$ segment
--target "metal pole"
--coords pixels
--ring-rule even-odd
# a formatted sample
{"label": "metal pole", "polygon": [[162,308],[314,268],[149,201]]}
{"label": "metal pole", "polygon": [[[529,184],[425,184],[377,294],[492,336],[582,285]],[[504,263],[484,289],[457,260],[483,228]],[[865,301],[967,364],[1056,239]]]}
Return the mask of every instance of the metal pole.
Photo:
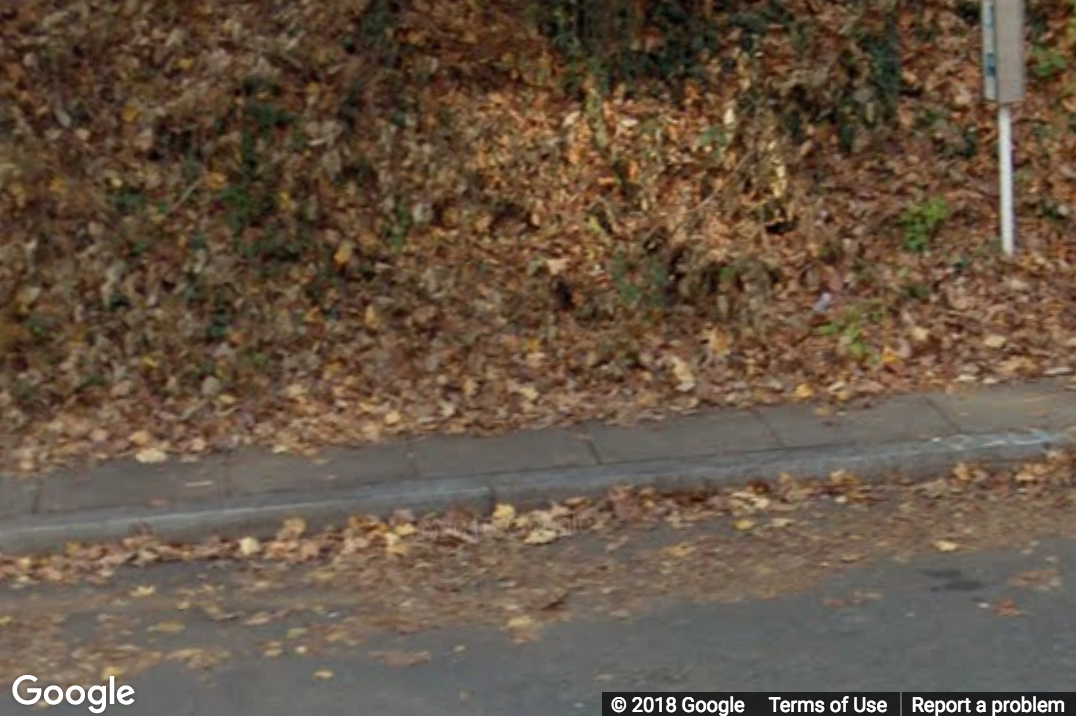
{"label": "metal pole", "polygon": [[998,113],[999,133],[1000,194],[1002,247],[1007,256],[1013,256],[1015,247],[1015,221],[1012,142],[1012,118],[1011,107],[1006,104],[1000,104]]}

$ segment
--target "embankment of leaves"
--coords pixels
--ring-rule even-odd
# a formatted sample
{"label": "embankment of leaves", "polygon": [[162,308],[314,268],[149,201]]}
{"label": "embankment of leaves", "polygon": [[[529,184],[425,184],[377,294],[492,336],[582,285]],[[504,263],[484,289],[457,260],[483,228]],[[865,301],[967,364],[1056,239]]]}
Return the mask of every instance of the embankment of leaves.
{"label": "embankment of leaves", "polygon": [[435,431],[485,432],[586,419],[639,419],[711,404],[739,405],[811,398],[843,400],[952,383],[1069,373],[1076,339],[1071,231],[1076,195],[1075,13],[1068,3],[1031,2],[1031,93],[1018,122],[1020,255],[1011,262],[997,252],[993,115],[980,101],[975,3],[940,0],[916,2],[735,2],[718,10],[669,0],[636,3],[632,22],[586,37],[572,18],[601,18],[601,2],[468,2],[361,0],[244,3],[165,0],[24,2],[0,12],[0,443],[5,468],[30,472],[63,462],[136,453],[153,460],[253,443],[291,449]]}

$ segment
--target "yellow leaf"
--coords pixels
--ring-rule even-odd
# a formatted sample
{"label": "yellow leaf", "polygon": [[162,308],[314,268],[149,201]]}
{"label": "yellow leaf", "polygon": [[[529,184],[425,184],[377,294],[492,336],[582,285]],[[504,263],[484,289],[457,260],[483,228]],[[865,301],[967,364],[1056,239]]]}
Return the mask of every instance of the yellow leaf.
{"label": "yellow leaf", "polygon": [[109,665],[103,668],[101,672],[101,680],[107,680],[111,678],[117,678],[121,676],[125,673],[125,669],[119,666]]}
{"label": "yellow leaf", "polygon": [[513,633],[513,641],[518,643],[533,640],[539,627],[538,622],[528,615],[512,617],[506,624],[506,629]]}
{"label": "yellow leaf", "polygon": [[746,531],[751,529],[755,526],[755,522],[751,519],[743,518],[744,519],[737,520],[734,524],[735,529],[742,531]]}
{"label": "yellow leaf", "polygon": [[261,551],[261,542],[256,538],[248,536],[243,538],[239,542],[239,550],[242,555],[248,557],[255,555]]}
{"label": "yellow leaf", "polygon": [[524,543],[530,545],[545,545],[557,540],[559,535],[555,530],[548,528],[538,528],[531,531],[524,539]]}
{"label": "yellow leaf", "polygon": [[936,550],[940,552],[949,553],[957,551],[959,547],[958,543],[943,539],[935,541],[933,545]]}
{"label": "yellow leaf", "polygon": [[227,177],[223,173],[212,171],[214,172],[209,172],[206,178],[206,185],[212,190],[219,190],[225,187],[228,183]]}
{"label": "yellow leaf", "polygon": [[136,122],[140,115],[140,111],[137,106],[130,102],[129,102],[122,107],[121,116],[124,122],[128,124]]}
{"label": "yellow leaf", "polygon": [[492,515],[492,519],[494,523],[506,525],[511,523],[515,518],[517,514],[516,510],[511,504],[501,503],[495,506]]}
{"label": "yellow leaf", "polygon": [[381,326],[381,319],[376,309],[373,304],[367,306],[364,315],[364,322],[367,328],[376,332]]}
{"label": "yellow leaf", "polygon": [[318,670],[313,673],[314,678],[321,680],[327,680],[333,678],[334,672],[330,670],[324,669],[322,670]]}
{"label": "yellow leaf", "polygon": [[164,450],[156,447],[142,449],[135,454],[136,461],[143,464],[161,464],[167,462],[168,456]]}
{"label": "yellow leaf", "polygon": [[403,557],[409,554],[410,548],[407,544],[402,542],[400,537],[391,532],[383,534],[386,544],[386,552],[391,555]]}
{"label": "yellow leaf", "polygon": [[136,598],[141,598],[150,596],[154,594],[156,590],[154,586],[150,585],[142,585],[137,587],[129,592],[129,595]]}
{"label": "yellow leaf", "polygon": [[883,365],[892,365],[898,363],[900,360],[900,356],[887,345],[883,350],[881,358]]}
{"label": "yellow leaf", "polygon": [[988,336],[984,339],[983,343],[987,348],[996,349],[1003,348],[1007,343],[1007,338],[1001,335],[993,334]]}
{"label": "yellow leaf", "polygon": [[797,386],[794,394],[796,399],[801,400],[808,400],[812,398],[815,393],[813,388],[809,384],[803,383]]}
{"label": "yellow leaf", "polygon": [[283,191],[278,193],[279,204],[282,211],[290,214],[295,208],[295,204],[288,192]]}
{"label": "yellow leaf", "polygon": [[[353,242],[345,241],[339,245],[339,246],[333,257],[334,261],[337,265],[342,267],[348,264],[353,256],[354,248]],[[373,307],[372,306],[368,307],[368,310]]]}
{"label": "yellow leaf", "polygon": [[402,523],[395,526],[393,532],[400,537],[406,537],[411,536],[417,533],[417,529],[413,524],[407,523]]}
{"label": "yellow leaf", "polygon": [[398,410],[392,410],[384,417],[384,422],[388,425],[393,425],[397,424],[401,421],[402,417]]}

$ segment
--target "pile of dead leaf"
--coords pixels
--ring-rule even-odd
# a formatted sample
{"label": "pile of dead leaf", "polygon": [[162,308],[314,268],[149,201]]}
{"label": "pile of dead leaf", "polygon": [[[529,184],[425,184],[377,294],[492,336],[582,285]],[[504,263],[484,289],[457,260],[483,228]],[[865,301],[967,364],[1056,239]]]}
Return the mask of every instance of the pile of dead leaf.
{"label": "pile of dead leaf", "polygon": [[[744,3],[698,18],[708,42],[685,73],[666,81],[579,81],[579,64],[528,3],[356,0],[245,3],[174,0],[28,0],[0,11],[0,464],[29,473],[65,461],[138,454],[150,462],[255,443],[287,449],[434,431],[491,431],[589,418],[636,419],[713,404],[739,405],[811,398],[843,400],[957,381],[982,382],[1071,372],[1076,335],[1071,217],[1076,205],[1075,23],[1070,3],[1032,2],[1031,92],[1018,120],[1020,256],[1007,262],[996,252],[993,112],[979,101],[977,11],[966,0],[931,0],[911,6],[886,2]],[[652,0],[625,51],[660,61],[676,54],[663,28],[674,0]]]}

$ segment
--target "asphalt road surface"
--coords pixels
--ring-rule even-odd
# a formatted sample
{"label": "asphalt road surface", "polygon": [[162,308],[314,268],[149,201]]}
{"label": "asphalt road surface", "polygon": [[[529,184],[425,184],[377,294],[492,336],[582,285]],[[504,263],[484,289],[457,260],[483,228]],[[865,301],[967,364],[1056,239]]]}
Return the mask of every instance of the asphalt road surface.
{"label": "asphalt road surface", "polygon": [[[1076,669],[1075,520],[1068,484],[1052,484],[1030,492],[939,483],[929,488],[893,487],[866,501],[814,498],[793,510],[774,513],[764,505],[749,517],[724,514],[617,522],[538,546],[504,539],[450,547],[431,546],[368,561],[322,557],[295,563],[191,559],[185,563],[121,569],[104,580],[59,574],[50,585],[9,578],[0,601],[0,664],[5,685],[0,714],[32,713],[38,709],[15,702],[10,686],[19,674],[35,674],[40,684],[94,684],[110,676],[135,690],[133,705],[110,705],[105,712],[148,716],[333,713],[402,715],[599,714],[602,690],[661,691],[862,691],[1071,690]],[[50,706],[49,713],[87,713],[87,705]]]}

